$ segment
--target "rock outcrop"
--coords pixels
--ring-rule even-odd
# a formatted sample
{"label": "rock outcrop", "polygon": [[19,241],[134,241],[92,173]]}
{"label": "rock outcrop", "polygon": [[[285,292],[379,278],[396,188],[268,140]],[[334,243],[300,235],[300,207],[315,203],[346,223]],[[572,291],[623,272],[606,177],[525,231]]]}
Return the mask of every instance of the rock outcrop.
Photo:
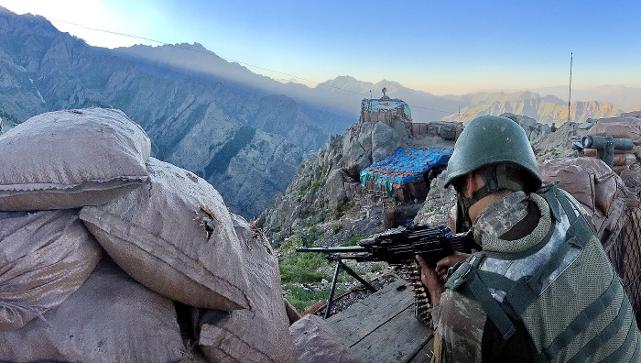
{"label": "rock outcrop", "polygon": [[[295,177],[283,195],[278,197],[274,206],[261,215],[259,223],[273,240],[278,243],[305,225],[315,224],[347,217],[345,230],[354,229],[345,236],[367,234],[382,227],[383,199],[367,194],[359,185],[359,171],[375,162],[382,160],[399,147],[407,144],[410,139],[410,128],[407,122],[400,120],[388,122],[365,122],[361,121],[352,126],[343,136],[332,136],[326,146],[313,156],[302,162]],[[379,216],[378,222],[373,216]]]}

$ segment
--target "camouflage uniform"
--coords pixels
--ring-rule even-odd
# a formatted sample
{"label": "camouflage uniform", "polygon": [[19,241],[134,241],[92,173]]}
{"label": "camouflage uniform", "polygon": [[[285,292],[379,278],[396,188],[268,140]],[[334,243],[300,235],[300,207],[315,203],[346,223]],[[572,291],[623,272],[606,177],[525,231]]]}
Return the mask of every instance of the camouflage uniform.
{"label": "camouflage uniform", "polygon": [[[441,354],[444,362],[482,362],[482,345],[484,329],[487,321],[487,316],[480,304],[453,290],[447,289],[441,297],[441,302],[436,313],[438,316],[432,321],[438,321],[436,334],[441,337],[443,346]],[[473,226],[475,239],[480,245],[484,236],[501,236],[510,230],[527,215],[529,199],[523,191],[517,191],[509,194],[483,211]]]}
{"label": "camouflage uniform", "polygon": [[[440,362],[518,361],[523,362],[546,361],[560,362],[609,361],[638,361],[641,357],[641,338],[627,297],[600,244],[581,216],[575,200],[565,193],[555,188],[550,188],[550,193],[532,194],[526,199],[514,192],[484,211],[474,225],[475,234],[484,251],[473,255],[449,276],[441,301],[437,332],[441,339]],[[534,228],[523,237],[508,240],[505,236],[523,224],[517,220],[525,208],[530,221],[533,209],[539,213]]]}

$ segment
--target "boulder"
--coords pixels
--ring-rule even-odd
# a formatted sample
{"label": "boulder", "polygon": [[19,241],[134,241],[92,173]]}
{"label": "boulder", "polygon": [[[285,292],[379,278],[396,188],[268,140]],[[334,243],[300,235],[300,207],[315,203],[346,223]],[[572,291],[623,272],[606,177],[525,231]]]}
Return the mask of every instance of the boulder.
{"label": "boulder", "polygon": [[398,146],[398,136],[393,128],[383,122],[377,122],[374,126],[372,133],[372,162],[374,163],[383,160],[393,152]]}
{"label": "boulder", "polygon": [[339,204],[347,200],[347,193],[345,187],[345,182],[349,177],[344,169],[336,169],[331,171],[326,181],[324,189],[324,194],[327,199],[329,208],[333,210],[336,209]]}

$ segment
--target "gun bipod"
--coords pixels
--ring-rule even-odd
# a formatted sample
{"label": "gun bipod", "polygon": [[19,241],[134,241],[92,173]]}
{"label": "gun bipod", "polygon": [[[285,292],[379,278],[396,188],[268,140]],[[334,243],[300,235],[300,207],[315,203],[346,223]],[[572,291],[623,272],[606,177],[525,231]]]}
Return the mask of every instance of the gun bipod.
{"label": "gun bipod", "polygon": [[324,315],[324,319],[328,318],[332,308],[333,304],[333,299],[337,282],[338,282],[338,277],[342,269],[343,270],[367,288],[371,293],[376,292],[376,289],[368,282],[360,276],[348,266],[343,263],[342,259],[338,258],[336,260],[337,262],[333,276],[329,293],[327,301],[326,308]]}

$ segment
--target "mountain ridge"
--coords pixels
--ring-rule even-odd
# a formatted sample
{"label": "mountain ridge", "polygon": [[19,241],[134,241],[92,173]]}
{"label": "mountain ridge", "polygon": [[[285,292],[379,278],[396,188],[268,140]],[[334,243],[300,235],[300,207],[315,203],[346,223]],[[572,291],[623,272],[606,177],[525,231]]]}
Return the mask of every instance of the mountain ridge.
{"label": "mountain ridge", "polygon": [[[0,12],[0,110],[6,117],[21,122],[34,115],[53,110],[94,106],[120,108],[143,127],[152,140],[154,155],[203,176],[218,189],[234,212],[253,218],[270,205],[275,195],[285,189],[303,156],[323,145],[332,130],[351,123],[351,118],[297,102],[288,97],[245,86],[219,78],[201,77],[151,62],[135,61],[105,48],[91,47],[82,40],[60,32],[43,17]],[[208,167],[213,160],[224,161],[225,170]]]}

